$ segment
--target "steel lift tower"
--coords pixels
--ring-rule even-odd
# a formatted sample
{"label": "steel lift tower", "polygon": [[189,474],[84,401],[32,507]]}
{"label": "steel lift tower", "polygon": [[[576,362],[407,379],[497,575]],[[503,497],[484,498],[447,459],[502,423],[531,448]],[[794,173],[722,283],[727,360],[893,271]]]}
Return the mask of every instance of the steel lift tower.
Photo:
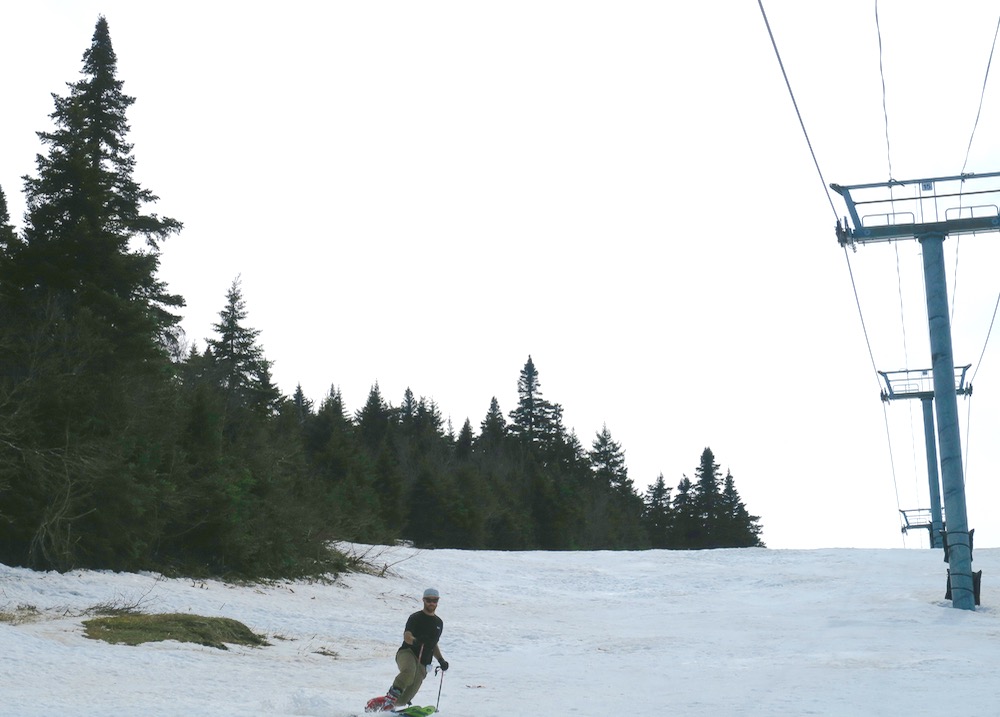
{"label": "steel lift tower", "polygon": [[[942,508],[937,456],[937,443],[934,431],[933,401],[934,397],[932,373],[930,369],[919,370],[879,371],[885,384],[881,397],[884,402],[906,399],[920,399],[922,406],[929,491],[929,508],[900,510],[905,522],[903,533],[912,528],[926,528],[930,533],[930,548],[944,548],[943,533],[945,523]],[[966,375],[970,365],[955,368],[956,394],[964,396],[972,394],[972,385],[966,383]]]}
{"label": "steel lift tower", "polygon": [[929,331],[935,412],[940,450],[941,478],[947,522],[944,530],[952,603],[955,608],[975,610],[975,595],[972,568],[972,548],[968,524],[950,321],[943,244],[946,236],[1000,231],[1000,172],[996,172],[846,186],[831,184],[831,188],[843,197],[850,217],[837,225],[837,238],[842,246],[915,238],[921,245]]}

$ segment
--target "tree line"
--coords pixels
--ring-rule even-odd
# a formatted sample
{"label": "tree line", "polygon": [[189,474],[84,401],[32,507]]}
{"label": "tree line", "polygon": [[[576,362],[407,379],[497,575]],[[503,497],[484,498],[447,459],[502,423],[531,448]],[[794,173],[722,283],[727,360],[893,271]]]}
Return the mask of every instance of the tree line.
{"label": "tree line", "polygon": [[466,420],[456,435],[433,400],[406,392],[395,406],[374,385],[363,407],[351,413],[335,387],[315,406],[298,387],[290,398],[278,391],[236,278],[203,349],[185,348],[179,320],[184,301],[157,278],[162,243],[183,228],[181,222],[148,211],[158,198],[136,182],[126,114],[134,99],[123,92],[107,22],[101,16],[83,60],[83,76],[54,98],[53,130],[37,133],[46,151],[36,157],[36,173],[22,179],[26,208],[22,229],[11,225],[5,196],[0,188],[0,562],[43,569],[99,568],[258,577],[312,574],[334,567],[330,540],[410,541],[419,546],[489,549],[618,549],[762,546],[760,519],[748,513],[729,473],[723,478],[710,448],[704,450],[693,481],[685,477],[671,490],[661,476],[640,496],[628,475],[622,448],[604,426],[587,448],[562,422],[562,406],[545,399],[530,355],[518,379],[518,405],[505,416],[495,397],[478,427]]}

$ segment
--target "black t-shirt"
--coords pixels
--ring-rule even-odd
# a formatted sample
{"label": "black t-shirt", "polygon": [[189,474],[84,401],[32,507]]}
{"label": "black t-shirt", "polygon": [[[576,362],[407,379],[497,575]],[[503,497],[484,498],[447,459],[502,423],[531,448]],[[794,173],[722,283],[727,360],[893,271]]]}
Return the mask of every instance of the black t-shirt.
{"label": "black t-shirt", "polygon": [[443,631],[443,621],[435,615],[430,615],[421,610],[410,615],[404,629],[414,635],[414,642],[411,646],[404,641],[401,647],[409,649],[417,656],[421,664],[427,665],[431,663],[435,648]]}

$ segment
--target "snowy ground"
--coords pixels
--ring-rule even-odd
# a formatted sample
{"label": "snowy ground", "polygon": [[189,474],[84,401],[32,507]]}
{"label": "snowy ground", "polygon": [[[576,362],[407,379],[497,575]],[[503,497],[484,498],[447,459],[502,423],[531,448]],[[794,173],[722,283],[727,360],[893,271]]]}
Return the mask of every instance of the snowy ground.
{"label": "snowy ground", "polygon": [[[298,715],[342,717],[359,712],[368,698],[384,692],[395,673],[393,659],[407,614],[419,608],[422,589],[432,585],[442,592],[439,614],[446,622],[441,648],[452,666],[442,680],[430,675],[415,703],[439,704],[443,717],[675,715],[682,716],[771,715],[1000,715],[1000,617],[994,585],[1000,580],[1000,549],[976,550],[974,569],[983,570],[983,604],[975,611],[957,610],[943,600],[946,567],[938,550],[729,550],[694,552],[498,553],[377,548],[379,562],[392,564],[389,577],[350,574],[333,584],[288,583],[246,587],[149,575],[79,572],[60,575],[0,566],[0,612],[30,605],[43,614],[36,621],[0,625],[0,713],[8,717],[106,717]],[[140,602],[145,612],[183,612],[235,618],[268,637],[272,647],[222,650],[173,642],[127,647],[89,640],[82,635],[82,612],[97,604]],[[659,705],[653,712],[637,705]]]}

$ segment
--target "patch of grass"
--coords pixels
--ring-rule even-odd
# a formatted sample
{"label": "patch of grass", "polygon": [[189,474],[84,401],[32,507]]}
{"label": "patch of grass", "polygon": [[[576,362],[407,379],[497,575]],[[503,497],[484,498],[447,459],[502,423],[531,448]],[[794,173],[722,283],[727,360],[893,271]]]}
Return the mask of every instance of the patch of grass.
{"label": "patch of grass", "polygon": [[33,622],[41,618],[41,613],[35,606],[22,604],[12,609],[0,609],[0,623],[5,623],[13,625],[18,625]]}
{"label": "patch of grass", "polygon": [[113,644],[137,645],[142,643],[169,640],[194,643],[226,650],[226,644],[236,644],[252,646],[265,646],[269,644],[263,637],[252,632],[243,624],[233,619],[208,617],[185,614],[120,614],[83,621],[87,638],[103,640]]}

